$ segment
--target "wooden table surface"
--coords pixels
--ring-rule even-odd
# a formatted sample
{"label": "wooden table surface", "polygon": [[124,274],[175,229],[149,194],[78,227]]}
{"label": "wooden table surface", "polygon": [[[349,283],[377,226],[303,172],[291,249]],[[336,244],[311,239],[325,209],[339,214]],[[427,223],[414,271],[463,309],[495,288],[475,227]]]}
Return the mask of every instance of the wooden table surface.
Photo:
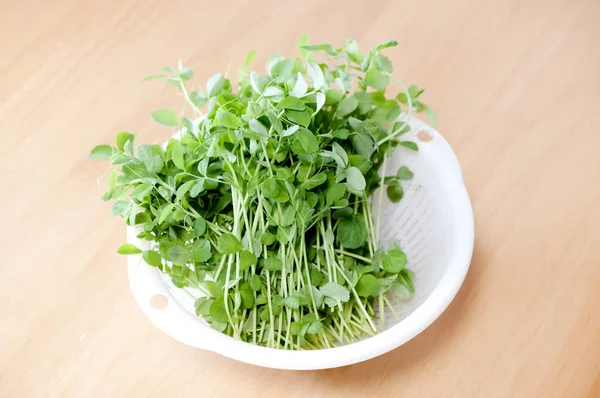
{"label": "wooden table surface", "polygon": [[[0,397],[430,397],[600,397],[600,22],[600,4],[597,0],[391,1],[282,1],[52,0],[0,0],[0,169],[2,226],[0,230]],[[128,288],[125,261],[115,250],[125,239],[121,220],[109,216],[109,205],[100,200],[108,169],[105,163],[85,161],[88,152],[95,144],[111,142],[118,131],[138,132],[142,142],[161,142],[170,132],[150,121],[150,110],[179,103],[172,89],[141,82],[140,78],[182,58],[201,80],[229,68],[233,76],[248,49],[256,48],[261,69],[266,56],[279,50],[291,54],[297,38],[306,31],[314,41],[340,43],[354,37],[364,49],[384,39],[398,39],[400,46],[388,52],[403,79],[427,88],[429,102],[438,112],[441,129],[460,159],[475,211],[476,237],[474,257],[465,284],[447,311],[428,329],[406,345],[369,362],[327,371],[296,372],[261,369],[179,344],[153,327],[138,308]]]}

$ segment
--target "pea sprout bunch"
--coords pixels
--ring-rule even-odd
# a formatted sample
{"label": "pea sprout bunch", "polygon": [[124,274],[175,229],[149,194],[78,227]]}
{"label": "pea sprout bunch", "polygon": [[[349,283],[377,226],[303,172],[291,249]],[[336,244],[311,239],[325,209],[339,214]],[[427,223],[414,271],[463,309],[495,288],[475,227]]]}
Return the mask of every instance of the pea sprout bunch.
{"label": "pea sprout bunch", "polygon": [[[145,262],[168,275],[175,286],[194,296],[196,315],[214,328],[237,339],[272,348],[289,349],[320,349],[348,343],[377,332],[377,316],[382,323],[388,310],[395,315],[393,302],[407,299],[414,291],[414,273],[407,268],[407,255],[396,245],[380,248],[379,226],[384,192],[393,203],[401,200],[413,173],[406,165],[389,171],[385,163],[399,145],[417,151],[419,146],[407,137],[410,117],[419,111],[435,122],[435,113],[419,100],[424,92],[415,86],[406,87],[393,74],[392,62],[381,52],[398,44],[387,40],[363,55],[354,39],[337,49],[328,44],[311,45],[305,35],[298,42],[298,56],[289,59],[278,53],[267,59],[266,74],[248,71],[255,54],[252,50],[240,71],[237,87],[220,73],[209,78],[204,91],[192,85],[193,71],[179,63],[178,68],[166,67],[145,80],[161,80],[175,87],[185,101],[188,115],[163,108],[150,113],[155,122],[179,130],[165,145],[145,144],[134,146],[135,135],[125,132],[118,133],[115,145],[100,145],[91,150],[90,159],[109,160],[113,167],[103,199],[114,201],[110,214],[122,217],[127,225],[141,228],[138,237],[151,243],[147,251],[128,243],[117,249],[120,254],[141,254]],[[403,92],[390,98],[385,93],[391,81],[399,84]]]}

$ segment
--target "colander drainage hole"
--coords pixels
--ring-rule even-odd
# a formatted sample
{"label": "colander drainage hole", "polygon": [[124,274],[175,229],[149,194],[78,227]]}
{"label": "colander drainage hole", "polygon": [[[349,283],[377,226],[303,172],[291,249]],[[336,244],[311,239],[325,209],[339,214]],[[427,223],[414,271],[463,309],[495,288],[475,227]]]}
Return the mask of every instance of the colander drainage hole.
{"label": "colander drainage hole", "polygon": [[420,141],[425,142],[431,141],[433,138],[429,133],[423,130],[421,130],[421,131],[417,133],[417,136]]}
{"label": "colander drainage hole", "polygon": [[149,303],[152,308],[155,309],[163,309],[167,307],[169,303],[168,297],[162,294],[155,294],[149,299]]}

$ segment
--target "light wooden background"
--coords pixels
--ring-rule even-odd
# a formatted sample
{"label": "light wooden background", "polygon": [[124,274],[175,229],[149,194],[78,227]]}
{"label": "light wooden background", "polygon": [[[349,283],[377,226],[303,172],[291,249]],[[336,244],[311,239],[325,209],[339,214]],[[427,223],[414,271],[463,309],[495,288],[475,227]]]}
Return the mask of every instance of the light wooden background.
{"label": "light wooden background", "polygon": [[[597,0],[391,1],[284,1],[0,0],[0,397],[408,397],[600,397],[600,22],[600,4]],[[398,39],[400,46],[388,52],[403,79],[429,89],[429,103],[439,112],[440,128],[459,156],[476,216],[476,242],[472,266],[461,292],[443,316],[416,339],[386,355],[359,365],[326,371],[291,372],[260,369],[179,344],[159,332],[145,319],[129,292],[124,258],[115,253],[125,236],[121,220],[108,216],[109,206],[99,199],[98,177],[106,177],[107,165],[84,160],[91,146],[112,141],[118,131],[138,132],[143,142],[161,142],[170,132],[150,121],[149,111],[178,103],[173,91],[156,83],[141,83],[140,78],[182,58],[202,80],[231,66],[232,76],[249,48],[258,50],[258,66],[277,49],[291,54],[296,38],[307,31],[315,42],[341,43],[354,37],[365,49],[384,39]]]}

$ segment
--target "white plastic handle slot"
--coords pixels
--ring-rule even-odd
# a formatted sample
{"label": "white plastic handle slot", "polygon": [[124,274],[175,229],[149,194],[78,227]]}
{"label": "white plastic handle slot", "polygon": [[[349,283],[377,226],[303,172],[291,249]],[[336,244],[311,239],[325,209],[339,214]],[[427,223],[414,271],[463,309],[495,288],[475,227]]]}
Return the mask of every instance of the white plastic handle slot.
{"label": "white plastic handle slot", "polygon": [[[459,161],[447,141],[443,138],[439,132],[419,119],[412,118],[410,122],[411,130],[410,134],[415,137],[418,141],[419,148],[419,152],[429,157],[431,162],[435,162],[437,167],[433,168],[442,167],[446,169],[453,178],[445,181],[440,181],[449,189],[453,188],[457,183],[463,184],[462,171]],[[427,141],[418,140],[418,134],[421,130],[432,138]]]}

